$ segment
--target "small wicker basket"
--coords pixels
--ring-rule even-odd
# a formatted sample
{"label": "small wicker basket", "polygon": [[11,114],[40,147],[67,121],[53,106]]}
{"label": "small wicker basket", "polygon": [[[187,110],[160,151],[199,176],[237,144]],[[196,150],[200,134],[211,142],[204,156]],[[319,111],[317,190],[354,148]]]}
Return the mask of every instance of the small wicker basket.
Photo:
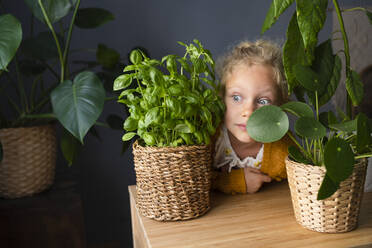
{"label": "small wicker basket", "polygon": [[22,128],[12,128],[0,129],[0,140],[2,144],[3,152],[3,159],[0,163],[0,197],[7,198],[17,198],[32,195],[40,192],[46,189],[52,184],[54,180],[56,157],[56,137],[54,125],[37,126]]}
{"label": "small wicker basket", "polygon": [[171,221],[192,219],[200,216],[206,213],[210,208],[211,168],[212,159],[210,146],[191,146],[169,147],[143,147],[136,141],[133,145],[134,162],[136,175],[137,208],[142,215],[159,221]]}
{"label": "small wicker basket", "polygon": [[288,179],[296,221],[304,227],[314,231],[329,233],[339,233],[351,231],[357,227],[360,206],[363,194],[367,163],[367,159],[363,159],[355,165],[351,176],[340,184],[340,188],[330,197],[324,200],[317,200],[318,191],[326,172],[324,167],[308,165],[292,161],[287,158],[286,165]]}

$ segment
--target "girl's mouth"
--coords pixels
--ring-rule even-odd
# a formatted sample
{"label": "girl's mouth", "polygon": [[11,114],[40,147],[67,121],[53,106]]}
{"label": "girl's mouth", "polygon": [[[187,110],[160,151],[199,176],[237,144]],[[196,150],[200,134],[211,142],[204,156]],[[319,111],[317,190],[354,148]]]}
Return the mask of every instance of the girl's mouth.
{"label": "girl's mouth", "polygon": [[246,125],[244,124],[237,124],[238,128],[244,131],[246,131]]}

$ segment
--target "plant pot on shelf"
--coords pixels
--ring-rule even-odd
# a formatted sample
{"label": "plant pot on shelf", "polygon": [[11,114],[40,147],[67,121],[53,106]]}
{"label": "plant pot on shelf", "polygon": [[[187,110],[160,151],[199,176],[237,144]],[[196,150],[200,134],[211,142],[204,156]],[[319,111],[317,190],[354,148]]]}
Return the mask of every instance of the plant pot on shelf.
{"label": "plant pot on shelf", "polygon": [[9,198],[18,198],[35,194],[46,190],[54,181],[56,158],[56,137],[54,125],[44,125],[31,127],[9,128],[0,129],[0,140],[2,144],[3,152],[3,159],[0,163],[0,197]]}
{"label": "plant pot on shelf", "polygon": [[144,216],[160,221],[171,221],[192,219],[200,216],[206,213],[210,208],[211,168],[212,159],[211,152],[211,146],[203,146],[196,145],[190,146],[168,147],[146,147],[142,146],[136,141],[133,145],[134,162],[136,175],[137,206],[140,213]]}
{"label": "plant pot on shelf", "polygon": [[286,159],[286,166],[293,207],[296,219],[299,224],[308,229],[315,231],[329,233],[339,233],[351,231],[357,227],[359,212],[363,193],[367,164],[367,160],[363,159],[354,165],[352,175],[341,183],[339,189],[331,196],[324,200],[317,200],[318,191],[326,172],[325,168],[320,166],[316,166],[299,163]]}

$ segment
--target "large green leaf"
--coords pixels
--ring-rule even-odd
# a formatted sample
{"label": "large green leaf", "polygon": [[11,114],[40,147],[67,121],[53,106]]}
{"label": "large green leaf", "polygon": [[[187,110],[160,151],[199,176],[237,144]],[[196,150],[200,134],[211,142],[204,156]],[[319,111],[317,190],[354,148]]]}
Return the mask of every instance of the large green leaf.
{"label": "large green leaf", "polygon": [[75,25],[79,27],[80,28],[95,28],[115,19],[114,15],[110,12],[107,10],[100,8],[83,8],[78,10],[75,22]]}
{"label": "large green leaf", "polygon": [[276,141],[282,138],[287,132],[289,128],[289,122],[288,117],[284,111],[279,107],[272,105],[264,106],[256,110],[250,117],[247,122],[247,131],[251,138],[257,141],[265,143],[272,142]]}
{"label": "large green leaf", "polygon": [[327,170],[327,174],[334,183],[337,184],[341,182],[350,176],[352,172],[355,161],[354,158],[354,154],[351,147],[349,143],[344,140],[340,138],[335,137],[330,139],[326,145],[324,155],[324,160],[325,166]]}
{"label": "large green leaf", "polygon": [[300,163],[309,164],[311,164],[311,161],[304,156],[296,146],[289,146],[288,148],[288,152],[289,156],[291,159]]}
{"label": "large green leaf", "polygon": [[119,62],[120,58],[120,54],[115,50],[111,48],[108,48],[106,45],[102,44],[98,44],[98,47],[96,53],[96,57],[98,62],[103,66],[107,68],[112,68]]}
{"label": "large green leaf", "polygon": [[273,0],[268,11],[265,19],[262,28],[261,32],[262,34],[267,30],[277,21],[279,17],[294,1],[295,0]]}
{"label": "large green leaf", "polygon": [[339,187],[339,184],[334,183],[326,173],[325,176],[321,185],[318,192],[317,199],[318,200],[322,200],[327,198],[331,196],[336,192]]}
{"label": "large green leaf", "polygon": [[63,128],[61,139],[60,143],[62,152],[64,157],[68,162],[69,165],[72,165],[73,160],[76,158],[81,146],[80,142],[69,132],[65,129]]}
{"label": "large green leaf", "polygon": [[294,75],[292,70],[294,65],[297,64],[305,65],[310,65],[311,61],[306,57],[304,45],[301,34],[298,27],[297,21],[296,14],[294,14],[289,24],[287,31],[287,38],[283,50],[283,63],[288,84],[289,92],[292,92],[295,87],[299,84]]}
{"label": "large green leaf", "polygon": [[363,83],[362,83],[358,74],[358,73],[353,70],[352,70],[350,76],[346,78],[346,87],[348,94],[350,97],[353,105],[356,106],[363,100],[363,93],[364,95],[363,87]]}
{"label": "large green leaf", "polygon": [[313,1],[305,0],[296,0],[296,7],[298,26],[301,33],[304,44],[306,49],[305,49],[307,56],[310,60],[313,60],[313,56],[314,50],[318,42],[317,35],[318,37],[318,33],[322,28],[326,19],[327,11],[328,0],[311,0]]}
{"label": "large green leaf", "polygon": [[[22,43],[21,47],[21,51],[27,56],[31,58],[34,58],[42,60],[46,60],[58,57],[58,53],[54,38],[50,32],[49,33],[48,31],[39,33],[34,37],[25,39]],[[62,37],[58,37],[60,41],[62,41]]]}
{"label": "large green leaf", "polygon": [[[64,17],[72,10],[73,6],[70,0],[41,0],[42,3],[45,9],[47,15],[49,19],[52,24],[58,21]],[[40,21],[45,22],[44,16],[41,9],[39,4],[39,0],[25,0],[26,4],[30,7],[32,12],[34,16],[40,20]]]}
{"label": "large green leaf", "polygon": [[297,134],[303,137],[309,138],[311,139],[315,139],[324,137],[326,134],[326,129],[319,121],[312,117],[301,117],[296,121],[295,126],[295,130]]}
{"label": "large green leaf", "polygon": [[300,64],[297,64],[293,66],[293,72],[298,82],[306,89],[310,91],[321,91],[321,90],[323,86],[320,78],[317,73],[312,70],[310,66],[304,66]]}
{"label": "large green leaf", "polygon": [[[334,94],[337,88],[339,82],[341,70],[341,62],[338,56],[333,54],[332,46],[331,44],[331,40],[327,40],[318,46],[317,46],[315,50],[315,57],[312,65],[312,69],[318,74],[321,79],[322,85],[323,85],[322,89],[318,93],[318,102],[319,106],[326,104],[331,98]],[[312,102],[315,102],[315,95],[310,95]]]}
{"label": "large green leaf", "polygon": [[75,77],[73,82],[69,80],[64,81],[51,92],[51,100],[54,112],[61,124],[81,142],[83,143],[83,139],[89,129],[96,121],[101,113],[102,112],[105,98],[105,91],[99,78],[92,72],[86,71],[80,73]]}
{"label": "large green leaf", "polygon": [[291,101],[280,106],[283,110],[293,114],[298,117],[313,117],[314,115],[313,111],[309,105],[303,102]]}
{"label": "large green leaf", "polygon": [[357,139],[356,148],[359,153],[362,153],[368,151],[368,148],[371,143],[371,134],[370,136],[371,131],[370,129],[368,117],[364,114],[363,113],[359,113],[356,119],[357,119]]}
{"label": "large green leaf", "polygon": [[13,16],[9,14],[0,16],[0,71],[5,70],[12,59],[14,57],[22,39],[22,30],[21,23]]}

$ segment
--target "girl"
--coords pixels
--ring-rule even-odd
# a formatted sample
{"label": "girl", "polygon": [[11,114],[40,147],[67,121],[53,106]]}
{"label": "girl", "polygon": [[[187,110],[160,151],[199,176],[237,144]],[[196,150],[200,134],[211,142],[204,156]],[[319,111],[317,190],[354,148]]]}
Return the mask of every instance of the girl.
{"label": "girl", "polygon": [[222,84],[222,95],[226,106],[226,110],[223,124],[216,142],[214,164],[216,175],[214,182],[214,187],[223,192],[231,194],[240,193],[253,193],[259,190],[263,183],[286,178],[285,161],[288,146],[292,144],[290,139],[286,136],[281,140],[273,143],[263,144],[251,139],[246,130],[246,124],[249,117],[256,109],[266,105],[280,105],[288,100],[287,86],[284,78],[281,51],[277,45],[268,41],[261,40],[254,42],[242,42],[235,47],[223,59],[220,65],[219,74]]}

